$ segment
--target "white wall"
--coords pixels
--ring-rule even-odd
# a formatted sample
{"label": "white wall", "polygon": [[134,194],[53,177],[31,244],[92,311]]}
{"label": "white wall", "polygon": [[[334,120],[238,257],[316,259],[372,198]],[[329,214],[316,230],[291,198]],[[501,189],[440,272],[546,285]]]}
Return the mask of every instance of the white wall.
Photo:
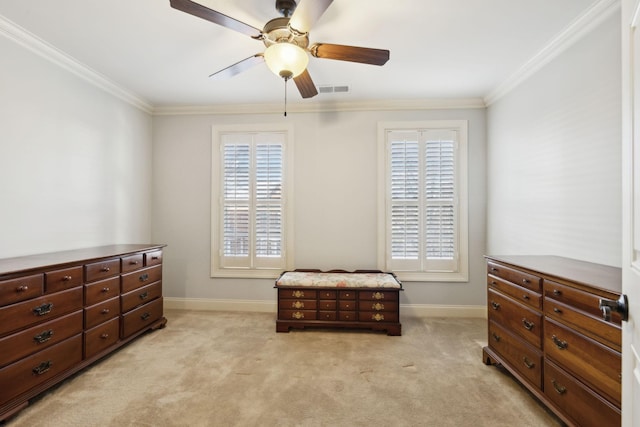
{"label": "white wall", "polygon": [[469,121],[470,267],[470,283],[404,283],[403,304],[481,305],[485,303],[485,284],[483,258],[485,247],[485,109],[449,110],[290,113],[286,119],[280,114],[189,115],[155,116],[154,122],[153,168],[155,172],[153,206],[153,240],[167,243],[164,276],[164,293],[169,297],[268,301],[275,302],[274,280],[210,279],[210,192],[212,125],[247,123],[269,123],[285,120],[293,124],[295,137],[294,143],[295,263],[297,268],[341,268],[350,270],[376,268],[377,216],[377,122],[384,121],[446,119],[465,119]]}
{"label": "white wall", "polygon": [[151,168],[151,116],[89,84],[84,80],[6,38],[0,37],[0,216],[0,258],[114,243],[145,243],[150,240]]}
{"label": "white wall", "polygon": [[621,264],[621,84],[620,17],[617,12],[513,91],[490,106],[487,113],[488,145],[488,177],[487,252],[493,254],[552,254],[616,266]]}

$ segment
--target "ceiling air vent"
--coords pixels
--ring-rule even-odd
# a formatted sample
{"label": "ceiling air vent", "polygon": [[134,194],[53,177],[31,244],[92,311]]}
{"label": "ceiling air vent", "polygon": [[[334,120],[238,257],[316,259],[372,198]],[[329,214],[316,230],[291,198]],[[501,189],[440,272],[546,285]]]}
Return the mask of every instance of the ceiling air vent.
{"label": "ceiling air vent", "polygon": [[330,85],[323,85],[317,87],[319,95],[320,94],[341,93],[348,93],[349,91],[349,86],[345,85],[338,85],[334,86]]}

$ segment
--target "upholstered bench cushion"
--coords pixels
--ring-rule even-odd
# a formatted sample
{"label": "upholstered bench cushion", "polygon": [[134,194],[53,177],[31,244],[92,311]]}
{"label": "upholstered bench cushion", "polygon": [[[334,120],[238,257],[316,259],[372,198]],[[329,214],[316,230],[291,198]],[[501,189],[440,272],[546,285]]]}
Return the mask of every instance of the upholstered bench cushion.
{"label": "upholstered bench cushion", "polygon": [[401,289],[402,287],[400,283],[392,273],[351,273],[347,272],[343,273],[329,272],[301,272],[295,271],[283,273],[276,282],[276,286],[307,287],[325,287],[348,288],[382,288]]}

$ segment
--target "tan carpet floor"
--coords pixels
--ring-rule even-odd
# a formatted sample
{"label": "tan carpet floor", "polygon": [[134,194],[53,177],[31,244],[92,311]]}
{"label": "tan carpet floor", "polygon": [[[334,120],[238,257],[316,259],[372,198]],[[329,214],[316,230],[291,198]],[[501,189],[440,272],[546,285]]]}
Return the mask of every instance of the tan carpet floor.
{"label": "tan carpet floor", "polygon": [[403,333],[402,337],[391,337],[379,332],[314,329],[284,333],[275,333],[275,314],[265,313],[167,311],[168,324],[165,329],[149,333],[46,393],[5,424],[11,427],[25,426],[62,427],[83,426],[452,426],[560,426],[560,422],[502,369],[483,365],[481,349],[486,342],[486,320],[479,319],[402,318]]}

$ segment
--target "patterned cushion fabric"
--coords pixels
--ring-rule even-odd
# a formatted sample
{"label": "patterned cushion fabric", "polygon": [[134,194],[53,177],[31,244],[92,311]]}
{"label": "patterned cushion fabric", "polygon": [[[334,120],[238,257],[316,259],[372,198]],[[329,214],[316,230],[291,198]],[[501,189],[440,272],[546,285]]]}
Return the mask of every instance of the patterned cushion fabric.
{"label": "patterned cushion fabric", "polygon": [[392,274],[388,273],[339,273],[317,272],[284,272],[276,282],[276,286],[307,287],[325,287],[348,288],[389,288],[400,289],[402,286]]}

